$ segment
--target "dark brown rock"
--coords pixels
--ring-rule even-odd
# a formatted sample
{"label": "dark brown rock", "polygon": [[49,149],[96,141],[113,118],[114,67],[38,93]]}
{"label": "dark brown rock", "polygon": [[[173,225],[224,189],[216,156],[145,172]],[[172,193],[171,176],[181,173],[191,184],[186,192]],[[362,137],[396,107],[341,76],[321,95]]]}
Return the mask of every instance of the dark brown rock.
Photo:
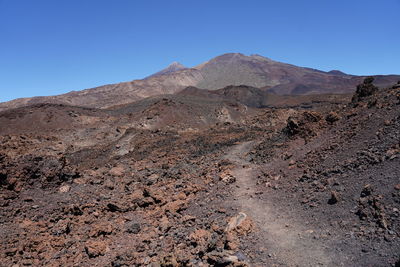
{"label": "dark brown rock", "polygon": [[338,192],[334,191],[332,191],[331,194],[331,196],[329,200],[328,199],[328,204],[332,205],[338,203],[340,199]]}

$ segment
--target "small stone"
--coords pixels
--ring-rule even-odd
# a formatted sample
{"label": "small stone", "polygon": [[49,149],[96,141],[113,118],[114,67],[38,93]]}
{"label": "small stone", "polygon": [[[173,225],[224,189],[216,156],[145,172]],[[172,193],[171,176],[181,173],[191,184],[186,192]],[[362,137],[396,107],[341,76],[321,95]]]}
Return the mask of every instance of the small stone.
{"label": "small stone", "polygon": [[97,241],[88,241],[85,246],[85,250],[90,259],[91,258],[92,258],[100,256],[105,255],[107,249],[107,245],[103,242]]}
{"label": "small stone", "polygon": [[225,231],[228,232],[236,228],[241,225],[241,224],[247,217],[246,213],[240,212],[237,216],[233,217],[230,219],[226,228]]}
{"label": "small stone", "polygon": [[333,123],[339,120],[340,120],[340,116],[335,112],[330,112],[326,117],[325,119],[327,122],[332,124]]}
{"label": "small stone", "polygon": [[338,203],[340,198],[339,199],[339,195],[336,191],[332,191],[331,193],[331,197],[328,201],[328,204],[332,205]]}
{"label": "small stone", "polygon": [[112,212],[114,212],[121,211],[120,206],[119,208],[116,204],[110,203],[107,204],[107,209]]}
{"label": "small stone", "polygon": [[227,227],[226,225],[225,232],[228,233],[233,233],[236,235],[246,235],[251,232],[254,227],[254,225],[252,221],[245,213],[241,212],[236,216],[232,217],[229,221]]}
{"label": "small stone", "polygon": [[230,172],[223,172],[220,176],[220,181],[221,179],[224,183],[229,184],[231,184],[235,182],[236,182],[236,178],[232,175],[231,174]]}
{"label": "small stone", "polygon": [[59,192],[62,193],[66,193],[70,191],[71,187],[72,186],[67,185],[63,185],[65,186],[62,186],[59,188]]}
{"label": "small stone", "polygon": [[137,222],[129,222],[128,224],[127,222],[126,231],[129,233],[138,234],[141,230],[141,225]]}
{"label": "small stone", "polygon": [[114,188],[114,184],[112,180],[111,179],[107,179],[106,181],[105,179],[104,186],[105,187],[110,190],[113,190]]}
{"label": "small stone", "polygon": [[286,160],[290,159],[290,158],[294,155],[288,152],[285,152],[283,155],[283,159]]}
{"label": "small stone", "polygon": [[70,233],[71,230],[70,225],[68,222],[64,221],[60,220],[62,221],[57,222],[52,229],[52,235],[56,236],[60,236],[61,235]]}
{"label": "small stone", "polygon": [[112,225],[106,222],[101,222],[99,223],[98,223],[91,228],[89,235],[91,237],[96,237],[109,235],[113,233],[113,229]]}
{"label": "small stone", "polygon": [[235,255],[230,251],[229,251],[226,250],[221,252],[213,251],[207,254],[208,259],[211,264],[212,262],[212,266],[239,266],[236,264],[240,264],[238,257]]}
{"label": "small stone", "polygon": [[157,182],[160,177],[160,175],[155,173],[153,174],[152,174],[148,177],[147,178],[147,185],[151,185]]}
{"label": "small stone", "polygon": [[83,212],[80,207],[79,207],[75,205],[73,206],[71,206],[69,210],[69,214],[70,213],[75,216],[78,216],[83,215]]}
{"label": "small stone", "polygon": [[18,249],[16,248],[10,248],[12,249],[8,249],[4,251],[4,254],[7,256],[13,256],[17,253]]}
{"label": "small stone", "polygon": [[115,176],[123,176],[125,171],[125,169],[121,166],[117,166],[119,167],[114,167],[109,171],[110,175]]}
{"label": "small stone", "polygon": [[240,261],[246,261],[247,260],[246,257],[242,252],[239,251],[235,253],[235,255],[238,259]]}
{"label": "small stone", "polygon": [[25,202],[33,202],[34,201],[32,197],[24,197],[23,200]]}
{"label": "small stone", "polygon": [[373,191],[373,189],[370,184],[366,184],[368,185],[365,185],[361,193],[361,197],[366,197],[371,195]]}
{"label": "small stone", "polygon": [[400,184],[398,184],[393,187],[397,190],[400,190]]}
{"label": "small stone", "polygon": [[81,185],[86,183],[85,180],[86,179],[81,178],[77,178],[72,181],[75,183]]}
{"label": "small stone", "polygon": [[392,238],[393,239],[390,235],[385,234],[387,235],[384,235],[384,240],[387,242],[392,242]]}

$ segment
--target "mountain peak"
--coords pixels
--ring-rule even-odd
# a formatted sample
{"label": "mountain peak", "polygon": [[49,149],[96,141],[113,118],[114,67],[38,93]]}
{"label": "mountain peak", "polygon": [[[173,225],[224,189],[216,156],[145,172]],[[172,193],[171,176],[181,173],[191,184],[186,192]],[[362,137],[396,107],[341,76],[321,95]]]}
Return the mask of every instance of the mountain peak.
{"label": "mountain peak", "polygon": [[[214,58],[207,62],[212,62],[216,63],[221,62],[239,62],[237,63],[250,61],[255,62],[255,61],[259,62],[263,61],[264,62],[274,62],[274,61],[266,57],[257,54],[253,54],[249,56],[241,53],[228,53],[220,55]],[[198,66],[199,67],[200,67],[204,65],[204,63]]]}
{"label": "mountain peak", "polygon": [[175,61],[170,64],[164,69],[154,74],[147,77],[146,79],[151,77],[163,75],[168,74],[181,70],[188,68],[178,62]]}
{"label": "mountain peak", "polygon": [[176,61],[172,62],[169,66],[168,64],[167,70],[169,68],[181,69],[186,68],[185,66],[180,63]]}
{"label": "mountain peak", "polygon": [[248,57],[243,54],[239,53],[226,53],[224,54],[223,54],[212,59],[213,60],[217,61],[220,60],[227,60],[236,59],[244,58]]}

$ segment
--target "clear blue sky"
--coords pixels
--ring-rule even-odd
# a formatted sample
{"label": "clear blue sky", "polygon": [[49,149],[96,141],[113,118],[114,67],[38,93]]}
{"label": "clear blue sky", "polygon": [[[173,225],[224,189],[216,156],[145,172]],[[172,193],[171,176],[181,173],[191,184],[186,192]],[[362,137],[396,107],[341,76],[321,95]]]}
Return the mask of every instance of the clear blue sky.
{"label": "clear blue sky", "polygon": [[100,85],[142,78],[163,68],[174,60],[188,66],[193,66],[226,52],[240,52],[246,54],[259,54],[280,61],[325,70],[338,69],[353,74],[400,74],[400,0],[302,0],[245,0],[157,0],[0,0],[0,102],[24,96],[51,95],[93,87]]}

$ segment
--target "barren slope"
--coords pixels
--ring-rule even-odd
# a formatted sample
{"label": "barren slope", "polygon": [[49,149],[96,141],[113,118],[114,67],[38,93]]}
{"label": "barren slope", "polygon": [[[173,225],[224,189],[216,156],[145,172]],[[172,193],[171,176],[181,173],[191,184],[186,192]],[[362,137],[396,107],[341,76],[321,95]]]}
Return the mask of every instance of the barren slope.
{"label": "barren slope", "polygon": [[[400,179],[400,119],[400,85],[378,90],[368,83],[358,88],[374,89],[368,93],[359,89],[354,101],[318,96],[323,103],[305,107],[290,100],[292,107],[251,108],[234,100],[192,95],[174,95],[155,97],[105,110],[59,105],[38,105],[0,112],[0,255],[2,265],[51,266],[356,266],[398,266],[400,262]],[[234,88],[219,91],[231,96],[246,96],[249,91]]]}
{"label": "barren slope", "polygon": [[[151,96],[176,93],[188,86],[195,86],[199,88],[215,90],[231,85],[245,85],[260,88],[268,88],[270,92],[278,94],[292,94],[296,95],[330,93],[348,93],[353,91],[356,85],[362,81],[363,77],[342,74],[338,75],[338,71],[328,72],[281,63],[258,55],[245,56],[239,53],[231,53],[220,56],[193,68],[185,68],[181,65],[175,64],[160,72],[145,79],[102,86],[81,91],[75,91],[65,94],[56,96],[19,99],[4,103],[0,103],[0,110],[38,103],[57,103],[78,106],[105,108],[117,105],[129,103]],[[376,83],[381,86],[391,84],[400,79],[400,76],[392,75],[377,76]]]}

